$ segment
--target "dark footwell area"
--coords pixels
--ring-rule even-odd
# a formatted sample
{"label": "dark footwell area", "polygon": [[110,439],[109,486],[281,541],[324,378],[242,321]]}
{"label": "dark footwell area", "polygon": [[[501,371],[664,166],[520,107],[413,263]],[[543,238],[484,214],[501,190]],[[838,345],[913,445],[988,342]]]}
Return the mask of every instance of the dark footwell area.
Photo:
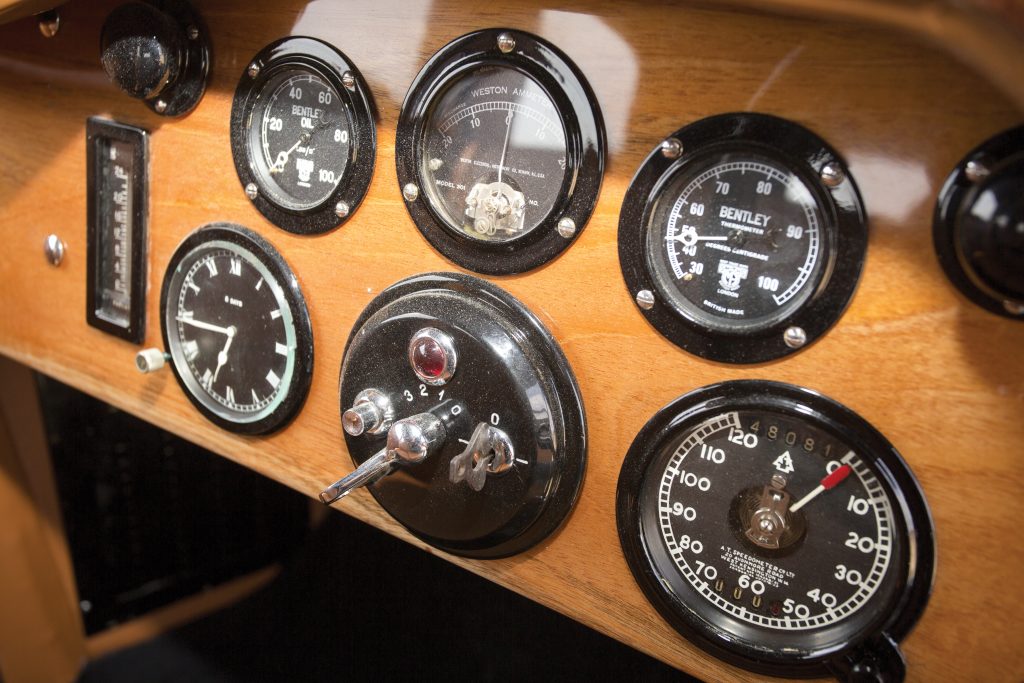
{"label": "dark footwell area", "polygon": [[155,683],[187,681],[198,683],[413,680],[442,679],[485,681],[542,680],[615,680],[668,681],[691,680],[659,662],[477,576],[341,514],[333,513],[286,563],[281,575],[265,588],[232,607],[167,634],[89,664],[79,683]]}

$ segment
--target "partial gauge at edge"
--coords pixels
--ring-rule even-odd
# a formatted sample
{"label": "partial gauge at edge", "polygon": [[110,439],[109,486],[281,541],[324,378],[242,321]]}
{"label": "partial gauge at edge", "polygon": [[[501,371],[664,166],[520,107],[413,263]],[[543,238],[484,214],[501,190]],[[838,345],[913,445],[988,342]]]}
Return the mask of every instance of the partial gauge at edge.
{"label": "partial gauge at edge", "polygon": [[213,223],[195,230],[177,247],[167,267],[161,294],[161,315],[163,342],[171,357],[171,366],[182,389],[203,415],[222,428],[245,434],[264,434],[281,428],[297,414],[308,394],[313,370],[313,345],[311,325],[306,304],[295,275],[273,246],[253,231],[230,223]]}
{"label": "partial gauge at edge", "polygon": [[902,680],[906,665],[897,645],[925,610],[935,568],[934,534],[927,504],[914,476],[897,451],[876,429],[850,410],[815,391],[776,382],[751,380],[720,383],[691,392],[660,410],[637,435],[623,463],[617,487],[617,522],[620,540],[631,571],[648,599],[678,632],[721,659],[763,674],[806,677],[831,673],[843,680]]}
{"label": "partial gauge at edge", "polygon": [[374,170],[376,146],[375,118],[372,97],[360,73],[345,55],[323,41],[304,37],[290,37],[272,43],[255,56],[240,79],[232,104],[231,139],[234,162],[242,186],[256,208],[277,226],[297,234],[317,234],[336,228],[351,216],[365,196]]}
{"label": "partial gauge at edge", "polygon": [[627,190],[619,220],[619,262],[629,290],[648,321],[674,344],[708,360],[736,363],[755,363],[786,356],[814,341],[838,320],[851,299],[862,268],[867,242],[866,215],[857,189],[836,152],[810,131],[790,121],[762,114],[721,114],[679,129],[646,159]]}
{"label": "partial gauge at edge", "polygon": [[397,176],[411,217],[428,241],[447,258],[465,268],[484,274],[512,274],[534,269],[557,256],[577,238],[592,214],[603,175],[605,148],[603,121],[594,95],[580,70],[557,48],[535,35],[507,29],[488,29],[461,36],[440,50],[420,71],[403,104],[396,135]]}

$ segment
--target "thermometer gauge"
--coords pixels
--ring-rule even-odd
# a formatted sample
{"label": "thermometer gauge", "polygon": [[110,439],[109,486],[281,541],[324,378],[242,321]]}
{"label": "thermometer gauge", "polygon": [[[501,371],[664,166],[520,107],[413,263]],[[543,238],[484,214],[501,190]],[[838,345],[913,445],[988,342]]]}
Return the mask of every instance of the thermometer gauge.
{"label": "thermometer gauge", "polygon": [[678,631],[714,654],[752,670],[775,675],[806,676],[830,672],[845,680],[854,672],[873,672],[880,680],[901,680],[905,666],[896,642],[905,635],[924,609],[934,571],[934,546],[929,511],[911,470],[884,437],[848,409],[810,390],[775,382],[735,381],[704,388],[680,398],[658,413],[641,431],[626,457],[618,484],[618,527],[628,562],[644,593]]}
{"label": "thermometer gauge", "polygon": [[835,152],[810,131],[782,119],[758,114],[729,114],[699,121],[676,132],[649,156],[633,181],[624,200],[619,227],[620,262],[625,279],[644,315],[661,333],[686,350],[712,360],[740,363],[762,362],[795,352],[822,334],[839,318],[852,296],[862,266],[867,239],[866,220],[857,190]]}

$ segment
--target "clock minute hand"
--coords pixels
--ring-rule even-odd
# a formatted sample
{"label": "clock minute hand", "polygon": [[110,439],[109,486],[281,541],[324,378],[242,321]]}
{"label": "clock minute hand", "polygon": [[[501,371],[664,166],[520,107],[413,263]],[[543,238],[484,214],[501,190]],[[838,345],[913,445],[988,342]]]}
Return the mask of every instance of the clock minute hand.
{"label": "clock minute hand", "polygon": [[176,316],[176,321],[201,329],[231,336],[233,336],[232,329],[218,326],[188,317]]}

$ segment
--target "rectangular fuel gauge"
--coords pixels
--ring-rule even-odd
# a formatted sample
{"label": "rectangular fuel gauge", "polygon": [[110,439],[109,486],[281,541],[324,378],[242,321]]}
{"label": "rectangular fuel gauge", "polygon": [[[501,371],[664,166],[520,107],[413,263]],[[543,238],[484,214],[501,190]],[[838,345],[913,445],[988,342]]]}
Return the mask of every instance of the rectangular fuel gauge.
{"label": "rectangular fuel gauge", "polygon": [[92,326],[135,343],[142,343],[144,334],[147,231],[147,192],[148,134],[144,130],[93,116],[87,122],[87,230],[88,246],[87,322]]}

